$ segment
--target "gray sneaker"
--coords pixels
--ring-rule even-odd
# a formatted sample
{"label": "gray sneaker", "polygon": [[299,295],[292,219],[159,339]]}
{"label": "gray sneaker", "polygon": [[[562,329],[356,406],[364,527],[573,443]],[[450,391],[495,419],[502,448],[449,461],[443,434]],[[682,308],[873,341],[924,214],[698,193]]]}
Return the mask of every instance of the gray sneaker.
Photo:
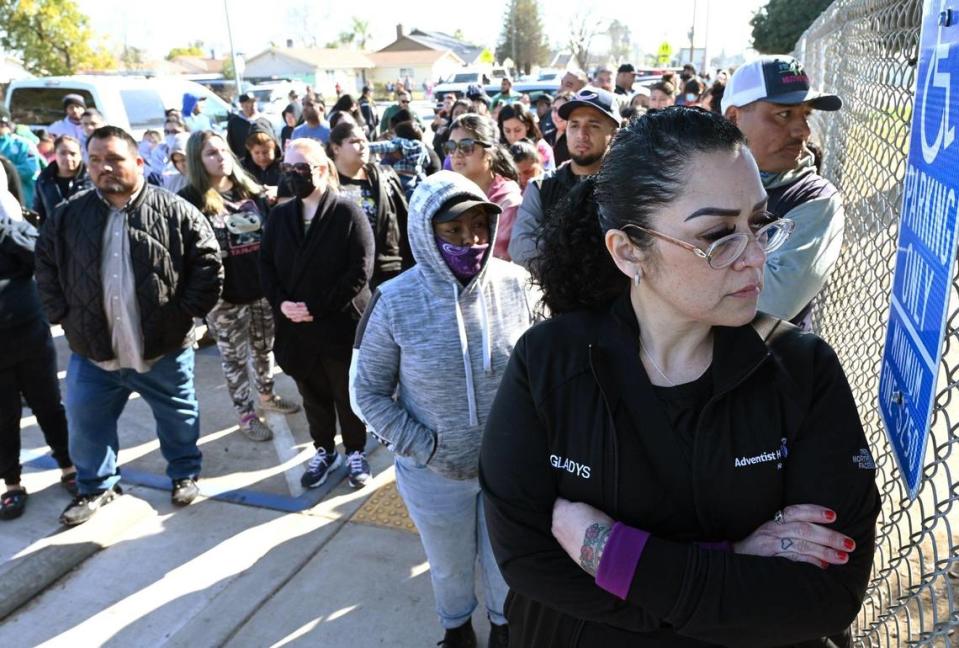
{"label": "gray sneaker", "polygon": [[118,485],[113,488],[95,493],[76,496],[61,514],[59,519],[60,523],[66,526],[74,526],[79,525],[87,521],[102,507],[114,500],[117,496],[122,494],[122,490]]}
{"label": "gray sneaker", "polygon": [[300,407],[298,403],[288,400],[274,393],[267,401],[260,400],[260,407],[265,411],[273,411],[285,414],[291,414],[299,411]]}
{"label": "gray sneaker", "polygon": [[253,417],[247,422],[241,423],[240,428],[241,432],[249,439],[256,442],[263,442],[268,441],[273,438],[273,431],[258,417]]}

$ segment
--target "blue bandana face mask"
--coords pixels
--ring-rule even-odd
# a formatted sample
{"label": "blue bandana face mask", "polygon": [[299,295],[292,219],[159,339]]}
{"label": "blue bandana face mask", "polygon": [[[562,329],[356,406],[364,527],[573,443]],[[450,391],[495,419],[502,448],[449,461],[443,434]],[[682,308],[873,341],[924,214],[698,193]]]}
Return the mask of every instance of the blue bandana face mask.
{"label": "blue bandana face mask", "polygon": [[438,249],[444,261],[456,278],[464,282],[471,280],[481,270],[483,260],[490,246],[489,243],[480,245],[460,246],[447,242],[438,236],[434,235]]}

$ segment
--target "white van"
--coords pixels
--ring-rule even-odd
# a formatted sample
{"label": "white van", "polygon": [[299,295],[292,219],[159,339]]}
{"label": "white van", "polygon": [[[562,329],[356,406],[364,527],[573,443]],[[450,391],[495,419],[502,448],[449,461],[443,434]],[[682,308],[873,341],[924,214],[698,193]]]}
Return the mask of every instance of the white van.
{"label": "white van", "polygon": [[124,128],[139,141],[146,130],[153,129],[162,132],[166,109],[173,108],[181,109],[183,95],[188,92],[206,98],[203,111],[218,129],[225,129],[231,107],[211,91],[196,82],[174,77],[154,78],[120,76],[78,75],[74,76],[50,77],[13,81],[7,89],[5,103],[15,123],[24,125],[36,130],[47,127],[64,116],[62,100],[66,94],[74,93],[84,97],[87,107],[95,108],[102,113],[107,124]]}

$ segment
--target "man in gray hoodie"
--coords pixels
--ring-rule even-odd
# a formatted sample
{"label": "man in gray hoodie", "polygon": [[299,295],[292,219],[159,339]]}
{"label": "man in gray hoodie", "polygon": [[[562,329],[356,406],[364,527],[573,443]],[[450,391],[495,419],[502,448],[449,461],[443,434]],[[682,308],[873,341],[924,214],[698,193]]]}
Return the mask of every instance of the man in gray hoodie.
{"label": "man in gray hoodie", "polygon": [[761,311],[801,324],[810,311],[812,301],[824,285],[840,254],[844,227],[844,214],[841,196],[836,188],[816,171],[813,154],[807,147],[810,131],[807,121],[813,110],[835,111],[842,107],[840,97],[811,90],[809,79],[800,63],[792,57],[776,55],[760,57],[738,68],[729,81],[722,102],[723,114],[742,130],[759,167],[763,184],[769,196],[768,210],[776,217],[791,219],[796,225],[787,242],[766,259],[764,287],[758,304]]}
{"label": "man in gray hoodie", "polygon": [[417,186],[410,203],[408,233],[416,266],[378,287],[358,328],[351,372],[350,390],[353,409],[373,434],[396,454],[397,486],[420,533],[428,558],[438,614],[446,633],[443,646],[476,646],[469,619],[476,605],[474,566],[478,555],[485,576],[487,612],[492,624],[490,645],[509,645],[503,608],[507,589],[491,551],[477,478],[479,449],[486,419],[514,344],[532,322],[538,295],[530,289],[528,273],[521,267],[493,257],[490,244],[495,238],[500,207],[488,201],[481,188],[460,174],[442,170]]}

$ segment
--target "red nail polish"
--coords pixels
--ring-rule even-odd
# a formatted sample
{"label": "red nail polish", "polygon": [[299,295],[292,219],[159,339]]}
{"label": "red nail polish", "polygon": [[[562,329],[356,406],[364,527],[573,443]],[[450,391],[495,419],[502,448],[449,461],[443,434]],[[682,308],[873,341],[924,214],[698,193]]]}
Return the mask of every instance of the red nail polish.
{"label": "red nail polish", "polygon": [[828,562],[824,561],[820,561],[821,565],[822,568],[824,569],[828,568],[829,564]]}
{"label": "red nail polish", "polygon": [[832,511],[826,511],[824,514],[825,519],[828,521],[834,521],[836,518],[836,513]]}
{"label": "red nail polish", "polygon": [[848,559],[848,555],[846,552],[842,551],[837,551],[837,555],[839,559],[844,561]]}
{"label": "red nail polish", "polygon": [[855,543],[853,540],[849,539],[844,539],[843,544],[847,549],[852,550],[855,548]]}

